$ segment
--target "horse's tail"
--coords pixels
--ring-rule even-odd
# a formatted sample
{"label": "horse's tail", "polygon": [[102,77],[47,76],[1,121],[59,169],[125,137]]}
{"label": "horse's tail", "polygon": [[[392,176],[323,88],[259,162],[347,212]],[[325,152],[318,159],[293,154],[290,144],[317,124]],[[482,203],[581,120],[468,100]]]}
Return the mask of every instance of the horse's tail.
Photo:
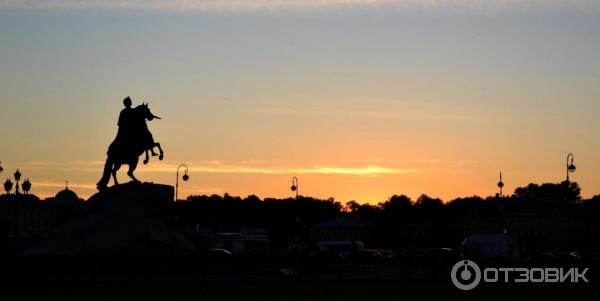
{"label": "horse's tail", "polygon": [[108,183],[110,180],[110,178],[113,166],[113,161],[109,155],[106,160],[104,168],[102,177],[98,183],[97,184],[97,188],[100,192],[101,191],[107,188]]}

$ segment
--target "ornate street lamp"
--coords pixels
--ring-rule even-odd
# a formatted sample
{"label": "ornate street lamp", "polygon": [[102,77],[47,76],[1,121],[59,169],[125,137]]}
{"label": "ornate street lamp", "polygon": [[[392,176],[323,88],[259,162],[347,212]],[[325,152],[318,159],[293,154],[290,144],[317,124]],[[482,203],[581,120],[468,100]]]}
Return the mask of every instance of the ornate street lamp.
{"label": "ornate street lamp", "polygon": [[503,196],[503,190],[504,184],[502,178],[502,174],[500,171],[500,177],[499,181],[497,185],[500,190],[500,198],[504,197]]}
{"label": "ornate street lamp", "polygon": [[14,175],[14,177],[16,181],[16,187],[15,192],[17,195],[20,194],[19,189],[19,182],[21,178],[21,174],[18,169],[17,170]]}
{"label": "ornate street lamp", "polygon": [[292,182],[291,191],[296,193],[296,198],[298,198],[299,194],[299,184],[298,179],[297,177],[293,177]]}
{"label": "ornate street lamp", "polygon": [[183,164],[182,164],[177,168],[176,181],[176,190],[175,201],[179,200],[178,199],[178,195],[179,179],[179,172],[180,168],[184,167],[185,168],[185,172],[183,176],[182,175],[182,180],[187,182],[189,180],[188,169],[187,165]]}
{"label": "ornate street lamp", "polygon": [[574,173],[576,170],[576,168],[574,164],[573,165],[574,159],[574,155],[571,153],[569,153],[567,157],[567,176],[566,181],[568,182],[570,181],[569,174],[570,173]]}
{"label": "ornate street lamp", "polygon": [[30,193],[29,192],[31,188],[32,185],[30,181],[28,180],[30,179],[26,179],[24,183],[22,185],[23,191],[24,191],[26,195]]}
{"label": "ornate street lamp", "polygon": [[10,194],[11,191],[13,187],[13,183],[9,180],[11,179],[7,179],[5,183],[4,184],[4,189],[6,192],[6,194]]}

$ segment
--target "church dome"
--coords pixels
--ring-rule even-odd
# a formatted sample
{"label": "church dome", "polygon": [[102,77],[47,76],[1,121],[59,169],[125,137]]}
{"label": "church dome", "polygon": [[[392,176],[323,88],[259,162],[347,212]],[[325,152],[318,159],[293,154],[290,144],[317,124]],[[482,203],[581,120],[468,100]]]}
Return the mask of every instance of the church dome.
{"label": "church dome", "polygon": [[76,193],[66,188],[66,189],[61,191],[57,193],[55,197],[58,199],[65,200],[79,200],[79,198]]}
{"label": "church dome", "polygon": [[59,203],[66,204],[77,204],[80,200],[76,193],[72,191],[67,187],[65,189],[57,193],[55,197],[55,201],[58,201]]}

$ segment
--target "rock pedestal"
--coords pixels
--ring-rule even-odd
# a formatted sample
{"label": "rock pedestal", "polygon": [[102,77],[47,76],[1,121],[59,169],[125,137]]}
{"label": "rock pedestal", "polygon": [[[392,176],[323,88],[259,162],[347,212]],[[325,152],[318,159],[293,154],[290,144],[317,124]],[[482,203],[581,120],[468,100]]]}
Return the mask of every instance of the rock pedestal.
{"label": "rock pedestal", "polygon": [[168,212],[173,205],[174,188],[166,185],[143,183],[130,183],[111,187],[91,197],[86,203],[82,215],[68,221],[54,230],[47,241],[26,251],[23,255],[28,255],[109,256],[160,256],[191,255],[197,252],[196,248],[180,234],[169,226],[167,222]]}

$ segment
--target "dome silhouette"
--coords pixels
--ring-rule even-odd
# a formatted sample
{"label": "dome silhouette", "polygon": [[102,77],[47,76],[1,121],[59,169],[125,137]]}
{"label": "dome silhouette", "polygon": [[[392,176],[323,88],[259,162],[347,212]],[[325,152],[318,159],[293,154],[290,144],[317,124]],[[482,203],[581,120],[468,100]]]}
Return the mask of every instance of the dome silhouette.
{"label": "dome silhouette", "polygon": [[80,199],[76,193],[70,190],[69,191],[68,185],[65,189],[57,193],[54,199],[54,201],[62,204],[76,204],[80,202]]}

